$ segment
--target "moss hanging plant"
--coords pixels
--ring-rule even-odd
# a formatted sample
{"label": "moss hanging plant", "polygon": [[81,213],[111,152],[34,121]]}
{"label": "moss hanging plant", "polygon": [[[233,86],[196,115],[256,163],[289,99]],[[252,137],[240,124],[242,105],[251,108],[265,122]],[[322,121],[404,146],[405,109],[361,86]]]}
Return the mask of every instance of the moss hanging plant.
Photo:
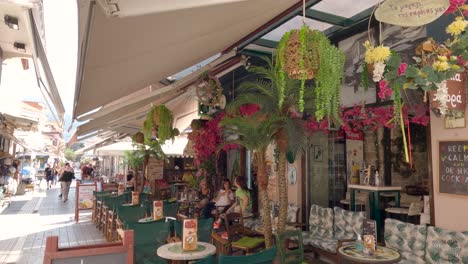
{"label": "moss hanging plant", "polygon": [[345,58],[344,53],[330,43],[327,37],[321,32],[317,30],[311,30],[307,25],[303,25],[300,30],[293,30],[286,33],[281,40],[278,46],[276,57],[276,68],[279,74],[280,92],[279,105],[281,106],[284,100],[284,88],[286,81],[286,74],[291,78],[301,80],[301,86],[298,105],[301,112],[304,110],[304,98],[305,80],[316,78],[316,86],[315,90],[316,98],[316,108],[315,113],[317,120],[321,120],[326,116],[341,120],[338,113],[339,107],[339,100],[340,84],[344,74],[344,66]]}
{"label": "moss hanging plant", "polygon": [[149,139],[153,138],[153,129],[156,133],[155,137],[159,139],[161,143],[169,139],[174,138],[175,132],[172,127],[173,121],[173,116],[171,111],[164,105],[159,105],[153,107],[148,113],[144,122],[143,130],[145,138]]}

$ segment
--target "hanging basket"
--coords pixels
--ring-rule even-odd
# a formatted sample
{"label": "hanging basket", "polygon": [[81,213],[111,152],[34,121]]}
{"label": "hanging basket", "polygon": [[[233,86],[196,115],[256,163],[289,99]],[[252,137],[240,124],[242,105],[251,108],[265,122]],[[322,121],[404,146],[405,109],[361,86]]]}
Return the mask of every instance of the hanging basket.
{"label": "hanging basket", "polygon": [[222,87],[220,82],[218,78],[209,74],[204,74],[198,81],[196,85],[197,88],[196,91],[199,102],[204,105],[212,107],[218,105],[222,96]]}
{"label": "hanging basket", "polygon": [[[313,79],[315,76],[319,68],[319,55],[317,45],[311,40],[311,36],[314,32],[308,28],[305,33],[304,42],[306,43],[301,43],[301,30],[293,30],[290,35],[286,43],[285,49],[284,60],[284,69],[287,74],[289,78],[301,80],[304,76],[308,79]],[[301,54],[301,49],[302,45],[306,45],[305,46],[304,54]],[[301,56],[304,62],[304,67],[301,67]]]}
{"label": "hanging basket", "polygon": [[144,142],[144,134],[141,132],[137,132],[134,136],[134,140],[136,143],[143,144]]}

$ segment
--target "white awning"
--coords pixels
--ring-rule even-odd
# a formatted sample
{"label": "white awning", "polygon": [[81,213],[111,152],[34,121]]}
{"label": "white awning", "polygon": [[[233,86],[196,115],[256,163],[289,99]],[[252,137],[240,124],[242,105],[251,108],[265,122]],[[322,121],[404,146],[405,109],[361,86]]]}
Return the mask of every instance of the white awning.
{"label": "white awning", "polygon": [[168,1],[156,0],[127,0],[105,1],[85,0],[78,1],[79,15],[79,49],[77,79],[74,107],[75,118],[157,82],[222,51],[269,21],[297,2],[297,0],[217,0],[213,1],[203,0]]}

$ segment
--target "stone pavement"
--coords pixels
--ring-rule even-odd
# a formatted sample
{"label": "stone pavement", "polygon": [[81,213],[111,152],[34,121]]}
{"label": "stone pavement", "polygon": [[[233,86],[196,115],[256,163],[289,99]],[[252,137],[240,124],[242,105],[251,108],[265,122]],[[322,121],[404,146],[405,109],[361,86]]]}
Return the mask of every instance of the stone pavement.
{"label": "stone pavement", "polygon": [[91,223],[91,211],[80,211],[80,223],[75,223],[74,219],[75,199],[75,182],[73,182],[69,195],[69,200],[65,204],[58,196],[60,193],[59,185],[49,190],[45,189],[45,182],[43,181],[40,187],[36,187],[34,193],[29,192],[25,195],[13,197],[11,205],[8,207],[0,208],[0,263],[22,263],[26,264],[43,263],[46,237],[51,236],[59,236],[59,246],[64,247],[105,243],[105,239],[101,232]]}

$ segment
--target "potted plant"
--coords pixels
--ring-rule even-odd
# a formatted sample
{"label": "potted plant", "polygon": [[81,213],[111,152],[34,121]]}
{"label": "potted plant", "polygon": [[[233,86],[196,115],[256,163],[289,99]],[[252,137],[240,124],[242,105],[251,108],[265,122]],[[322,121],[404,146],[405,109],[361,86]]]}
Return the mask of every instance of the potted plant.
{"label": "potted plant", "polygon": [[177,129],[173,129],[173,116],[171,111],[164,105],[158,105],[153,107],[148,113],[144,122],[143,128],[143,132],[146,139],[150,139],[154,138],[158,139],[162,143],[169,139],[175,139],[173,138],[179,134],[179,132]]}
{"label": "potted plant", "polygon": [[[311,30],[307,25],[303,25],[301,29],[288,32],[283,36],[278,46],[276,57],[276,67],[280,80],[280,88],[283,92],[285,83],[285,74],[294,79],[301,80],[298,99],[299,112],[303,112],[305,103],[304,99],[305,87],[305,81],[309,79],[315,78],[315,85],[316,104],[315,115],[319,121],[326,116],[340,120],[338,115],[340,87],[341,81],[344,75],[344,66],[345,58],[344,53],[335,46],[331,44],[329,40],[321,31],[315,30]],[[284,100],[284,94],[281,94],[278,103],[281,106]]]}

